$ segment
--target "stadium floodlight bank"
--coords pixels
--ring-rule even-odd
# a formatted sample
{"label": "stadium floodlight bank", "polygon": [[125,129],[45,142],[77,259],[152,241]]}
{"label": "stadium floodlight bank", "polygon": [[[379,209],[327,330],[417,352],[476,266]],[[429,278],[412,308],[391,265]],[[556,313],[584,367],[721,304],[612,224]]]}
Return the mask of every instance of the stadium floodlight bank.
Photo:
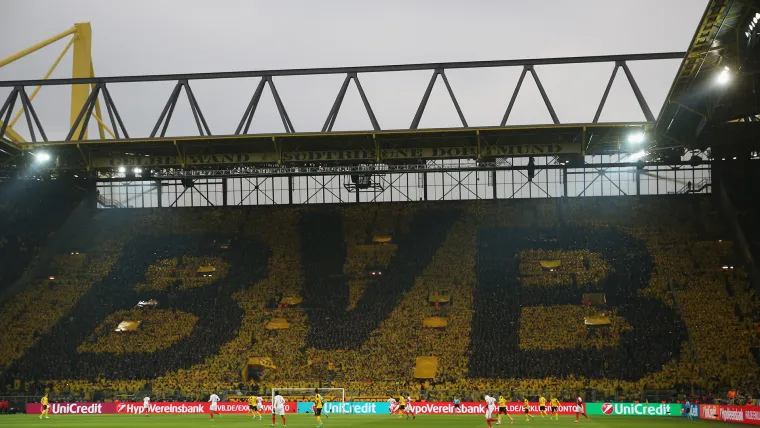
{"label": "stadium floodlight bank", "polygon": [[[348,413],[343,411],[345,408],[345,388],[316,388],[324,399],[323,406],[329,413]],[[273,387],[271,401],[274,402],[275,393],[278,393],[284,397],[286,402],[291,401],[300,401],[303,399],[307,399],[312,402],[315,394],[315,388],[281,388]],[[329,403],[335,403],[340,402],[339,411],[337,408],[333,410],[333,406]],[[296,400],[290,400],[291,397]]]}

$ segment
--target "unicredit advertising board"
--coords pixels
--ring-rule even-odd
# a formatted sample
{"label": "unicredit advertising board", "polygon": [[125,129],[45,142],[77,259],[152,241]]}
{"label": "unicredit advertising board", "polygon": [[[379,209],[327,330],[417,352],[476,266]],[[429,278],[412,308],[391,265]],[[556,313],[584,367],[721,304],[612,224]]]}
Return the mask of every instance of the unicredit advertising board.
{"label": "unicredit advertising board", "polygon": [[[336,402],[326,402],[323,406],[323,411],[327,413],[344,414],[383,414],[387,415],[390,414],[387,403],[379,402],[348,402],[344,403]],[[307,413],[313,413],[314,402],[298,402],[298,413],[304,414]]]}
{"label": "unicredit advertising board", "polygon": [[587,414],[592,415],[634,416],[681,416],[681,404],[666,404],[623,403],[586,403]]}
{"label": "unicredit advertising board", "polygon": [[[50,403],[50,413],[55,415],[70,414],[136,414],[144,412],[144,406],[142,402],[123,402],[119,403]],[[209,412],[210,403],[206,402],[152,402],[149,406],[149,413],[154,414],[205,414]],[[217,409],[218,413],[244,414],[249,411],[248,403],[240,402],[218,402]],[[26,405],[26,414],[39,414],[43,411],[40,403],[31,403]],[[297,402],[286,402],[285,413],[295,413],[298,407]],[[264,412],[271,412],[272,408],[271,403],[264,403]]]}

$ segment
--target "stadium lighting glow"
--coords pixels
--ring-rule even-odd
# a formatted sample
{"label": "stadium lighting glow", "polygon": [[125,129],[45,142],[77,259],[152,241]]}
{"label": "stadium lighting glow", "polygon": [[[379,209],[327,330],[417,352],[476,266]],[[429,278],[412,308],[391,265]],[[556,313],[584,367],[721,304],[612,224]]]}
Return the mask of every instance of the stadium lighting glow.
{"label": "stadium lighting glow", "polygon": [[751,35],[749,31],[748,30],[746,33],[745,31],[745,35],[748,39]]}
{"label": "stadium lighting glow", "polygon": [[143,172],[142,168],[137,167],[133,169],[133,172],[136,174],[141,174]]}
{"label": "stadium lighting glow", "polygon": [[717,78],[718,83],[722,85],[724,85],[728,83],[730,79],[729,67],[725,67],[719,74]]}
{"label": "stadium lighting glow", "polygon": [[126,168],[124,166],[120,166],[119,168],[118,166],[118,172],[120,173],[124,173],[126,172]]}
{"label": "stadium lighting glow", "polygon": [[40,152],[35,154],[35,160],[39,163],[43,163],[48,162],[51,158],[50,154],[44,152]]}
{"label": "stadium lighting glow", "polygon": [[630,155],[630,161],[635,162],[640,160],[646,156],[647,154],[644,150],[637,152]]}
{"label": "stadium lighting glow", "polygon": [[636,132],[631,134],[630,134],[627,139],[629,143],[635,144],[639,144],[645,141],[645,136],[644,132]]}

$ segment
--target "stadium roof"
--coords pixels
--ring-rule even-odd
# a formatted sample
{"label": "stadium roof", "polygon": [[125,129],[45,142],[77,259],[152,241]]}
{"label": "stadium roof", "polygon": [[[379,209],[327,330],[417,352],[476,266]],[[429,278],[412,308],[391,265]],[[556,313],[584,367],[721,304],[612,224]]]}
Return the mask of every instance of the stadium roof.
{"label": "stadium roof", "polygon": [[[649,130],[654,126],[653,149],[714,147],[727,139],[735,146],[750,144],[760,125],[754,88],[758,82],[757,17],[760,13],[756,0],[710,0],[656,122],[625,63],[633,58],[680,57],[683,53],[671,53],[501,61],[485,61],[474,66],[483,67],[520,65],[535,78],[554,124],[535,126],[505,126],[516,92],[500,127],[469,127],[460,113],[463,128],[416,130],[432,86],[439,72],[448,87],[443,69],[473,67],[475,63],[419,64],[401,66],[357,67],[350,69],[278,70],[167,76],[142,76],[34,81],[0,82],[0,86],[22,87],[34,84],[59,85],[75,82],[99,84],[95,91],[102,90],[109,116],[112,108],[119,121],[118,113],[105,88],[105,83],[177,79],[177,97],[185,84],[201,137],[163,137],[178,97],[170,98],[150,138],[129,138],[125,129],[120,140],[116,123],[111,116],[116,138],[95,140],[78,140],[73,131],[82,124],[75,123],[66,141],[46,143],[0,143],[0,166],[4,163],[28,164],[31,156],[17,156],[22,152],[44,147],[52,151],[60,168],[112,168],[122,165],[141,165],[198,166],[204,164],[202,156],[229,156],[220,162],[213,161],[204,165],[233,164],[236,158],[258,159],[246,163],[271,164],[285,163],[294,156],[308,157],[307,161],[322,160],[313,157],[324,155],[343,163],[388,161],[385,155],[394,156],[393,150],[413,150],[409,153],[427,153],[432,149],[458,148],[467,157],[512,156],[510,150],[552,144],[561,146],[557,153],[601,153],[619,150],[622,140],[632,131]],[[404,68],[434,70],[433,78],[409,130],[380,130],[373,119],[374,130],[362,132],[330,132],[342,98],[340,93],[322,133],[296,133],[285,110],[277,104],[287,134],[247,135],[239,132],[247,116],[246,112],[235,135],[211,135],[198,105],[187,84],[188,79],[262,76],[260,87],[269,82],[274,92],[271,76],[334,73],[346,73],[346,83],[360,71],[391,71]],[[596,123],[609,89],[609,85],[593,123],[560,124],[532,67],[537,64],[600,62],[611,61],[624,69],[648,122],[609,124]],[[350,158],[346,151],[365,151],[363,158]],[[550,148],[538,148],[536,153],[521,152],[516,155],[539,155]],[[156,134],[167,110],[168,115],[159,138]],[[436,156],[416,155],[405,158],[430,159]],[[256,94],[247,110],[255,111]],[[374,117],[365,99],[365,105],[370,118]],[[459,111],[457,101],[449,87],[452,100]],[[202,162],[189,162],[191,155]],[[84,115],[86,103],[77,122]]]}
{"label": "stadium roof", "polygon": [[760,64],[760,54],[757,23],[760,13],[760,3],[752,0],[711,0],[704,13],[672,85],[657,121],[656,130],[658,137],[656,146],[660,148],[673,147],[704,148],[727,144],[739,146],[749,143],[753,135],[758,135],[760,127],[757,117],[760,111],[757,101],[758,72]]}

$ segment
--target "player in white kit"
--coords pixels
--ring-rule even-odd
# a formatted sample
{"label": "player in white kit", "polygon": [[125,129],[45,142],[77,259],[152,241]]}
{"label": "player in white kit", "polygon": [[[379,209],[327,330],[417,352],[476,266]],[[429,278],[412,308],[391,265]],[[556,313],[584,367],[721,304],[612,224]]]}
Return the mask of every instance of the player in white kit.
{"label": "player in white kit", "polygon": [[274,427],[276,423],[276,416],[280,416],[284,427],[286,425],[285,408],[285,401],[283,397],[278,393],[280,392],[275,391],[275,396],[273,400],[272,407],[272,424],[269,426]]}
{"label": "player in white kit", "polygon": [[388,401],[389,407],[389,411],[391,415],[394,415],[398,409],[398,404],[394,397],[390,397]]}
{"label": "player in white kit", "polygon": [[579,396],[576,400],[576,404],[575,413],[576,416],[575,423],[579,423],[579,416],[582,415],[588,420],[589,418],[585,411],[583,403],[583,399]]}
{"label": "player in white kit", "polygon": [[412,419],[416,419],[416,415],[411,405],[412,401],[411,395],[410,397],[408,394],[407,399],[407,404],[406,408],[407,414],[407,420],[410,413],[412,415]]}
{"label": "player in white kit", "polygon": [[149,413],[150,400],[150,398],[149,396],[145,396],[144,398],[144,402],[143,411],[146,417]]}
{"label": "player in white kit", "polygon": [[210,418],[213,422],[216,414],[218,414],[218,404],[217,404],[220,400],[219,396],[214,393],[213,392],[210,396],[209,400],[210,404],[209,415],[210,413]]}
{"label": "player in white kit", "polygon": [[257,396],[256,400],[257,404],[257,409],[259,413],[259,417],[261,421],[262,420],[262,416],[261,413],[263,409],[263,399],[261,396]]}
{"label": "player in white kit", "polygon": [[486,394],[485,398],[486,408],[485,418],[487,423],[489,427],[492,427],[492,422],[497,421],[497,419],[492,417],[493,412],[496,410],[496,399],[487,394]]}

